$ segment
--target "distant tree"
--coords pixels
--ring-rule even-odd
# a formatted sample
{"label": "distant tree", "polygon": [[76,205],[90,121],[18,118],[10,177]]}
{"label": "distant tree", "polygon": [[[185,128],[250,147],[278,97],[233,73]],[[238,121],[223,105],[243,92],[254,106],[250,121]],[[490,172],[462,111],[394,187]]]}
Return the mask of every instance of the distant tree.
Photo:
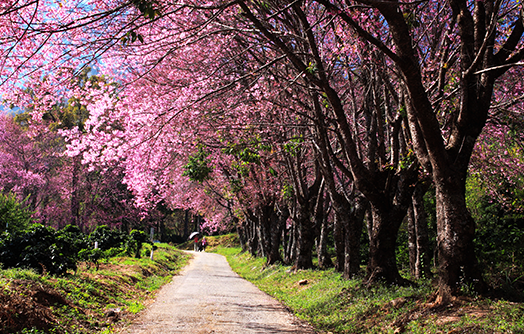
{"label": "distant tree", "polygon": [[5,194],[0,193],[0,226],[1,232],[17,233],[26,230],[33,223],[32,212],[28,208],[18,201],[17,196],[11,193]]}

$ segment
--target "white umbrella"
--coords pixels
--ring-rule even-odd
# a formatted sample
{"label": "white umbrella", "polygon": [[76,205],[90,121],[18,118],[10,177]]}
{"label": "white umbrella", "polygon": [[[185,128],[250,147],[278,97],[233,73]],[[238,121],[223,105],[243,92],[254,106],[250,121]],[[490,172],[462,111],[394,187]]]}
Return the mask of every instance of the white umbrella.
{"label": "white umbrella", "polygon": [[189,237],[188,239],[192,239],[196,236],[200,235],[202,233],[198,232],[192,232]]}

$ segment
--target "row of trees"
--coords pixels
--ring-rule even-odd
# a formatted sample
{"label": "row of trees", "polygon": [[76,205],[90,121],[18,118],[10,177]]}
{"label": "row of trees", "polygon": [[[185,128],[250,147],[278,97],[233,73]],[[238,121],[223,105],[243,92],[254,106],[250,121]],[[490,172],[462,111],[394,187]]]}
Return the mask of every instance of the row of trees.
{"label": "row of trees", "polygon": [[[128,225],[126,230],[140,224],[140,211],[134,206],[132,195],[122,182],[123,169],[115,164],[113,168],[88,170],[82,167],[78,156],[69,157],[65,153],[65,141],[57,132],[49,129],[49,123],[38,126],[29,126],[24,119],[29,114],[20,114],[15,117],[5,114],[1,116],[0,164],[2,178],[0,183],[4,193],[13,195],[32,212],[36,222],[61,228],[71,223],[85,231],[89,231],[99,224],[113,226]],[[2,219],[2,231],[6,231],[9,220]]]}
{"label": "row of trees", "polygon": [[[149,227],[155,228],[158,238],[164,241],[183,241],[195,227],[200,218],[189,212],[175,212],[161,203],[155,203],[147,208],[138,207],[135,203],[135,197],[123,181],[125,170],[123,163],[115,160],[111,165],[102,167],[96,166],[86,167],[81,162],[82,156],[76,152],[67,152],[65,139],[61,133],[64,129],[82,129],[88,113],[85,107],[79,104],[77,100],[72,99],[65,103],[57,103],[37,122],[32,120],[30,111],[0,115],[0,188],[5,196],[0,198],[0,232],[21,232],[33,223],[37,223],[60,229],[68,225],[76,226],[82,231],[87,233],[92,231],[98,226],[104,225],[127,232],[137,227],[149,233]],[[24,224],[19,224],[19,207],[30,213],[30,217],[23,217]],[[92,76],[91,81],[100,80]]]}
{"label": "row of trees", "polygon": [[[2,71],[4,98],[20,105],[31,105],[35,119],[49,112],[50,100],[74,95],[90,112],[83,129],[76,127],[61,132],[68,138],[70,152],[81,154],[84,163],[106,169],[117,161],[125,166],[125,181],[143,208],[162,200],[176,208],[195,209],[206,218],[206,226],[215,229],[227,222],[235,224],[245,245],[252,253],[267,256],[269,263],[281,260],[282,245],[284,260],[293,262],[296,268],[311,268],[313,246],[316,239],[320,266],[329,266],[328,235],[333,235],[336,256],[335,267],[349,277],[359,272],[361,236],[365,221],[369,241],[368,282],[382,279],[402,285],[395,254],[399,229],[408,212],[414,236],[414,272],[428,273],[424,216],[420,201],[430,185],[435,191],[440,299],[457,292],[462,281],[481,291],[485,286],[474,251],[475,223],[466,206],[466,180],[473,150],[490,115],[499,120],[510,114],[519,121],[522,97],[521,62],[523,56],[523,5],[516,1],[339,1],[335,0],[295,1],[181,1],[113,1],[71,2],[47,6],[36,1],[7,3],[3,8]],[[94,61],[106,80],[98,85],[87,85],[80,91],[71,83],[79,70]],[[24,92],[13,78],[24,78]]]}

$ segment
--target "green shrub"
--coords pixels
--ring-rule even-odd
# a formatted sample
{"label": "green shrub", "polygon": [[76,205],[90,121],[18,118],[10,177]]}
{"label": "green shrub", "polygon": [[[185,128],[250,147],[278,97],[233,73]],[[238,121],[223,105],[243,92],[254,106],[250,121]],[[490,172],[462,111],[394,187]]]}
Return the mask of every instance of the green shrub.
{"label": "green shrub", "polygon": [[30,268],[34,269],[40,274],[46,272],[59,275],[66,273],[68,269],[76,270],[77,256],[77,252],[71,248],[69,244],[59,237],[59,233],[51,227],[47,227],[40,224],[35,224],[25,232],[19,233],[3,233],[0,243],[0,260],[5,268]]}
{"label": "green shrub", "polygon": [[476,237],[475,241],[477,249],[477,253],[482,263],[492,272],[498,272],[504,268],[514,268],[520,271],[524,269],[524,218],[506,211],[501,204],[485,196],[479,202],[476,209],[478,216]]}
{"label": "green shrub", "polygon": [[11,193],[5,194],[0,193],[0,232],[17,233],[22,231],[26,229],[30,226],[33,221],[32,216],[33,212],[32,212],[23,206],[23,202],[21,203],[18,201],[15,195]]}
{"label": "green shrub", "polygon": [[112,229],[105,225],[99,225],[89,236],[89,240],[91,247],[94,247],[94,243],[98,241],[98,248],[103,250],[107,250],[113,248],[124,248],[127,243],[128,239],[127,233]]}
{"label": "green shrub", "polygon": [[[76,270],[78,261],[83,261],[94,264],[98,268],[100,260],[120,255],[124,252],[133,253],[138,259],[143,244],[149,240],[146,233],[135,229],[129,234],[116,230],[111,230],[107,225],[99,226],[88,236],[80,231],[79,227],[68,225],[59,231],[39,224],[35,224],[25,231],[13,232],[3,232],[0,236],[0,264],[5,268],[24,268],[33,269],[40,274],[45,272],[55,275],[65,274],[69,270]],[[98,248],[94,249],[94,243],[98,241]]]}
{"label": "green shrub", "polygon": [[136,258],[140,258],[140,254],[142,247],[143,243],[147,242],[148,240],[148,234],[143,231],[137,230],[135,229],[130,232],[129,239],[128,248],[128,252],[133,251],[134,251],[135,255]]}

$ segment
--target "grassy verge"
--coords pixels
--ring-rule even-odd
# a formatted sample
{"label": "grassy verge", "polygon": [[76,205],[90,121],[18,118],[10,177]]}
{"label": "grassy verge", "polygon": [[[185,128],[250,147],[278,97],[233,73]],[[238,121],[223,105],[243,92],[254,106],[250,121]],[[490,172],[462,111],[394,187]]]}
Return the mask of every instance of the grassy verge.
{"label": "grassy verge", "polygon": [[0,270],[0,333],[111,333],[128,322],[151,302],[155,291],[168,282],[187,261],[190,256],[166,244],[159,244],[152,262],[148,255],[151,247],[144,247],[143,258],[117,257],[103,261],[97,270],[93,265],[82,264],[76,272],[62,277],[47,275],[39,275],[32,271],[19,269]]}
{"label": "grassy verge", "polygon": [[276,298],[289,308],[300,318],[310,323],[321,331],[335,333],[524,333],[524,306],[520,303],[514,303],[502,300],[494,300],[471,295],[456,300],[446,308],[434,308],[432,304],[434,289],[429,281],[419,281],[417,287],[375,286],[369,289],[362,286],[360,279],[344,280],[339,273],[329,270],[305,270],[291,273],[290,267],[281,265],[265,266],[265,258],[252,258],[249,254],[241,253],[240,248],[227,248],[218,246],[215,251],[226,256],[231,266],[239,275],[255,284],[263,291]]}

